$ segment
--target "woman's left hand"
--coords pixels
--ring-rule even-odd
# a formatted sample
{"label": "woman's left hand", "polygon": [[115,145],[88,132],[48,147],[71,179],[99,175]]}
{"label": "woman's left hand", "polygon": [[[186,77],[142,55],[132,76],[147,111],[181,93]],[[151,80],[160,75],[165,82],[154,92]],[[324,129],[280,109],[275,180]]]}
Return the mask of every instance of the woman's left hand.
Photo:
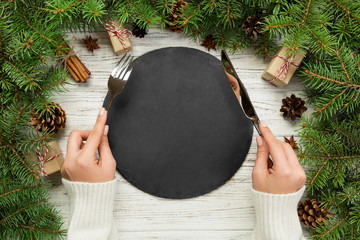
{"label": "woman's left hand", "polygon": [[[104,182],[113,180],[115,175],[116,163],[109,146],[107,135],[109,127],[106,125],[107,113],[103,107],[98,116],[94,127],[92,131],[84,130],[75,130],[71,132],[68,141],[66,157],[61,170],[62,177],[70,181],[83,182]],[[98,160],[95,153],[98,150],[100,158]],[[82,142],[86,140],[86,143]]]}

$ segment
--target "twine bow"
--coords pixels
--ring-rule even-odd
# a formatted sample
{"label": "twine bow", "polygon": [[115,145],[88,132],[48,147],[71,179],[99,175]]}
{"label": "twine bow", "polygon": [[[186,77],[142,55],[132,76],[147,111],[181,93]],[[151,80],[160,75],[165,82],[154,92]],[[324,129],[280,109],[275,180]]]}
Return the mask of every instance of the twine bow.
{"label": "twine bow", "polygon": [[[61,63],[59,64],[63,65],[64,69],[65,72],[66,70],[66,65],[67,61],[71,56],[76,55],[76,54],[81,52],[81,50],[79,50],[75,52],[73,49],[75,49],[76,39],[76,38],[74,35],[71,39],[70,44],[71,46],[65,43],[64,45],[61,45],[61,47],[64,47],[64,50],[63,51],[59,51],[59,53],[62,53],[61,59]],[[68,49],[65,50],[65,48],[68,48]]]}
{"label": "twine bow", "polygon": [[277,54],[273,57],[278,57],[284,60],[285,61],[283,65],[277,70],[277,75],[271,80],[269,81],[272,82],[276,80],[276,79],[283,80],[287,75],[290,64],[292,64],[297,67],[299,67],[300,66],[293,61],[293,60],[295,57],[295,53],[294,55],[290,55],[286,58],[283,56]]}
{"label": "twine bow", "polygon": [[120,42],[125,50],[126,51],[128,51],[126,45],[125,40],[126,38],[130,38],[132,37],[132,33],[130,30],[126,29],[120,29],[116,28],[115,24],[113,20],[107,20],[103,23],[105,24],[105,29],[115,34],[109,36],[110,38],[114,36],[117,36]]}
{"label": "twine bow", "polygon": [[45,159],[45,155],[46,156],[48,152],[48,148],[45,147],[45,153],[43,154],[42,155],[39,151],[37,152],[36,153],[39,160],[39,162],[38,169],[39,167],[41,177],[48,176],[44,168],[44,163],[48,161],[50,161],[54,159],[59,156],[59,155],[63,153],[61,151],[57,154],[47,159]]}

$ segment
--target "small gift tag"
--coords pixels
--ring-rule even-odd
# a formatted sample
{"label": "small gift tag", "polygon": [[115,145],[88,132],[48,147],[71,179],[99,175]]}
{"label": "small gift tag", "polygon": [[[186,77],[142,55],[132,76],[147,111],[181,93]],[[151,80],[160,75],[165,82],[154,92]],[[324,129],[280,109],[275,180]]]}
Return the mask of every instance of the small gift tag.
{"label": "small gift tag", "polygon": [[53,173],[60,171],[62,166],[64,162],[64,157],[60,148],[57,141],[53,141],[48,144],[49,147],[44,147],[40,150],[28,156],[27,159],[28,160],[32,162],[37,162],[37,165],[34,170],[40,172],[40,176],[47,176]]}
{"label": "small gift tag", "polygon": [[121,23],[120,25],[118,20],[112,21],[114,20],[107,20],[109,21],[105,21],[105,26],[106,30],[108,30],[109,37],[111,41],[114,51],[116,54],[120,55],[132,50],[132,46],[130,41],[130,37],[132,37],[132,34],[130,30],[124,28],[122,24]]}
{"label": "small gift tag", "polygon": [[301,62],[304,56],[300,54],[289,54],[289,48],[283,46],[280,50],[273,58],[270,62],[261,77],[266,80],[279,87],[283,86],[288,84],[291,78]]}

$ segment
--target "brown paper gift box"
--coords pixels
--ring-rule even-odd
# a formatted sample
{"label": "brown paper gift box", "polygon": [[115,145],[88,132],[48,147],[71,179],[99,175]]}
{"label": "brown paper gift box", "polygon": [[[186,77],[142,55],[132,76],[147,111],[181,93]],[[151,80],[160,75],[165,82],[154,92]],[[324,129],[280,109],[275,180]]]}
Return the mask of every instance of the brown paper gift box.
{"label": "brown paper gift box", "polygon": [[[64,162],[64,156],[62,153],[57,141],[53,141],[48,144],[49,145],[48,152],[44,157],[45,161],[44,165],[44,169],[47,175],[60,171],[62,166]],[[39,170],[38,165],[39,167],[39,160],[35,152],[30,155],[26,157],[26,159],[32,162],[36,162],[37,163],[34,169],[34,170],[38,172]],[[46,160],[58,154],[59,154],[58,156],[51,160],[47,161]]]}
{"label": "brown paper gift box", "polygon": [[[109,36],[115,53],[118,55],[120,55],[132,50],[132,46],[129,38],[125,38],[124,40],[127,50],[127,52],[124,48],[117,36],[112,32],[108,31]],[[118,22],[116,19],[114,22],[117,29],[122,29],[124,28],[122,24],[118,24]]]}
{"label": "brown paper gift box", "polygon": [[[277,77],[279,73],[279,69],[284,65],[286,61],[281,58],[288,58],[290,54],[286,53],[289,52],[289,48],[285,47],[282,47],[277,54],[270,62],[262,75],[262,78],[266,80],[279,87],[283,86],[288,84],[291,78],[295,72],[298,67],[293,64],[290,64],[288,68],[286,76],[282,79],[276,78]],[[292,60],[296,65],[299,65],[304,57],[304,56],[300,54],[296,54]],[[285,73],[281,73],[280,76],[281,76]]]}

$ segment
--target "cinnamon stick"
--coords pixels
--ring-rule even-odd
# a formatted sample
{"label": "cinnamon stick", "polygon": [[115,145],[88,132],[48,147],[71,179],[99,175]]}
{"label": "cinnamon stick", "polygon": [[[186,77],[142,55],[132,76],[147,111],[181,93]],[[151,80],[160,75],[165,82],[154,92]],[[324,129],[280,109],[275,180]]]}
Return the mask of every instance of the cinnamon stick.
{"label": "cinnamon stick", "polygon": [[70,59],[70,57],[67,61],[67,63],[69,66],[77,76],[80,80],[82,82],[86,82],[85,80],[80,73],[79,70],[78,70]]}
{"label": "cinnamon stick", "polygon": [[[89,78],[91,73],[76,55],[75,54],[70,56],[69,56],[67,60],[66,61],[66,65],[69,72],[72,76],[76,82],[81,82],[85,83],[87,78]],[[71,50],[63,50],[62,53],[66,55],[68,55],[70,51]],[[65,47],[70,49],[70,47],[69,45],[65,43],[64,45]]]}
{"label": "cinnamon stick", "polygon": [[80,79],[79,78],[71,68],[68,63],[66,63],[67,69],[75,81],[76,82],[80,82]]}
{"label": "cinnamon stick", "polygon": [[81,61],[77,56],[78,55],[74,55],[74,56],[81,64],[85,70],[88,75],[91,75],[91,73],[87,68]]}
{"label": "cinnamon stick", "polygon": [[90,77],[89,74],[88,75],[83,67],[83,63],[82,65],[81,61],[77,60],[78,59],[73,56],[70,56],[68,60],[69,61],[71,61],[77,69],[84,80],[85,80]]}

